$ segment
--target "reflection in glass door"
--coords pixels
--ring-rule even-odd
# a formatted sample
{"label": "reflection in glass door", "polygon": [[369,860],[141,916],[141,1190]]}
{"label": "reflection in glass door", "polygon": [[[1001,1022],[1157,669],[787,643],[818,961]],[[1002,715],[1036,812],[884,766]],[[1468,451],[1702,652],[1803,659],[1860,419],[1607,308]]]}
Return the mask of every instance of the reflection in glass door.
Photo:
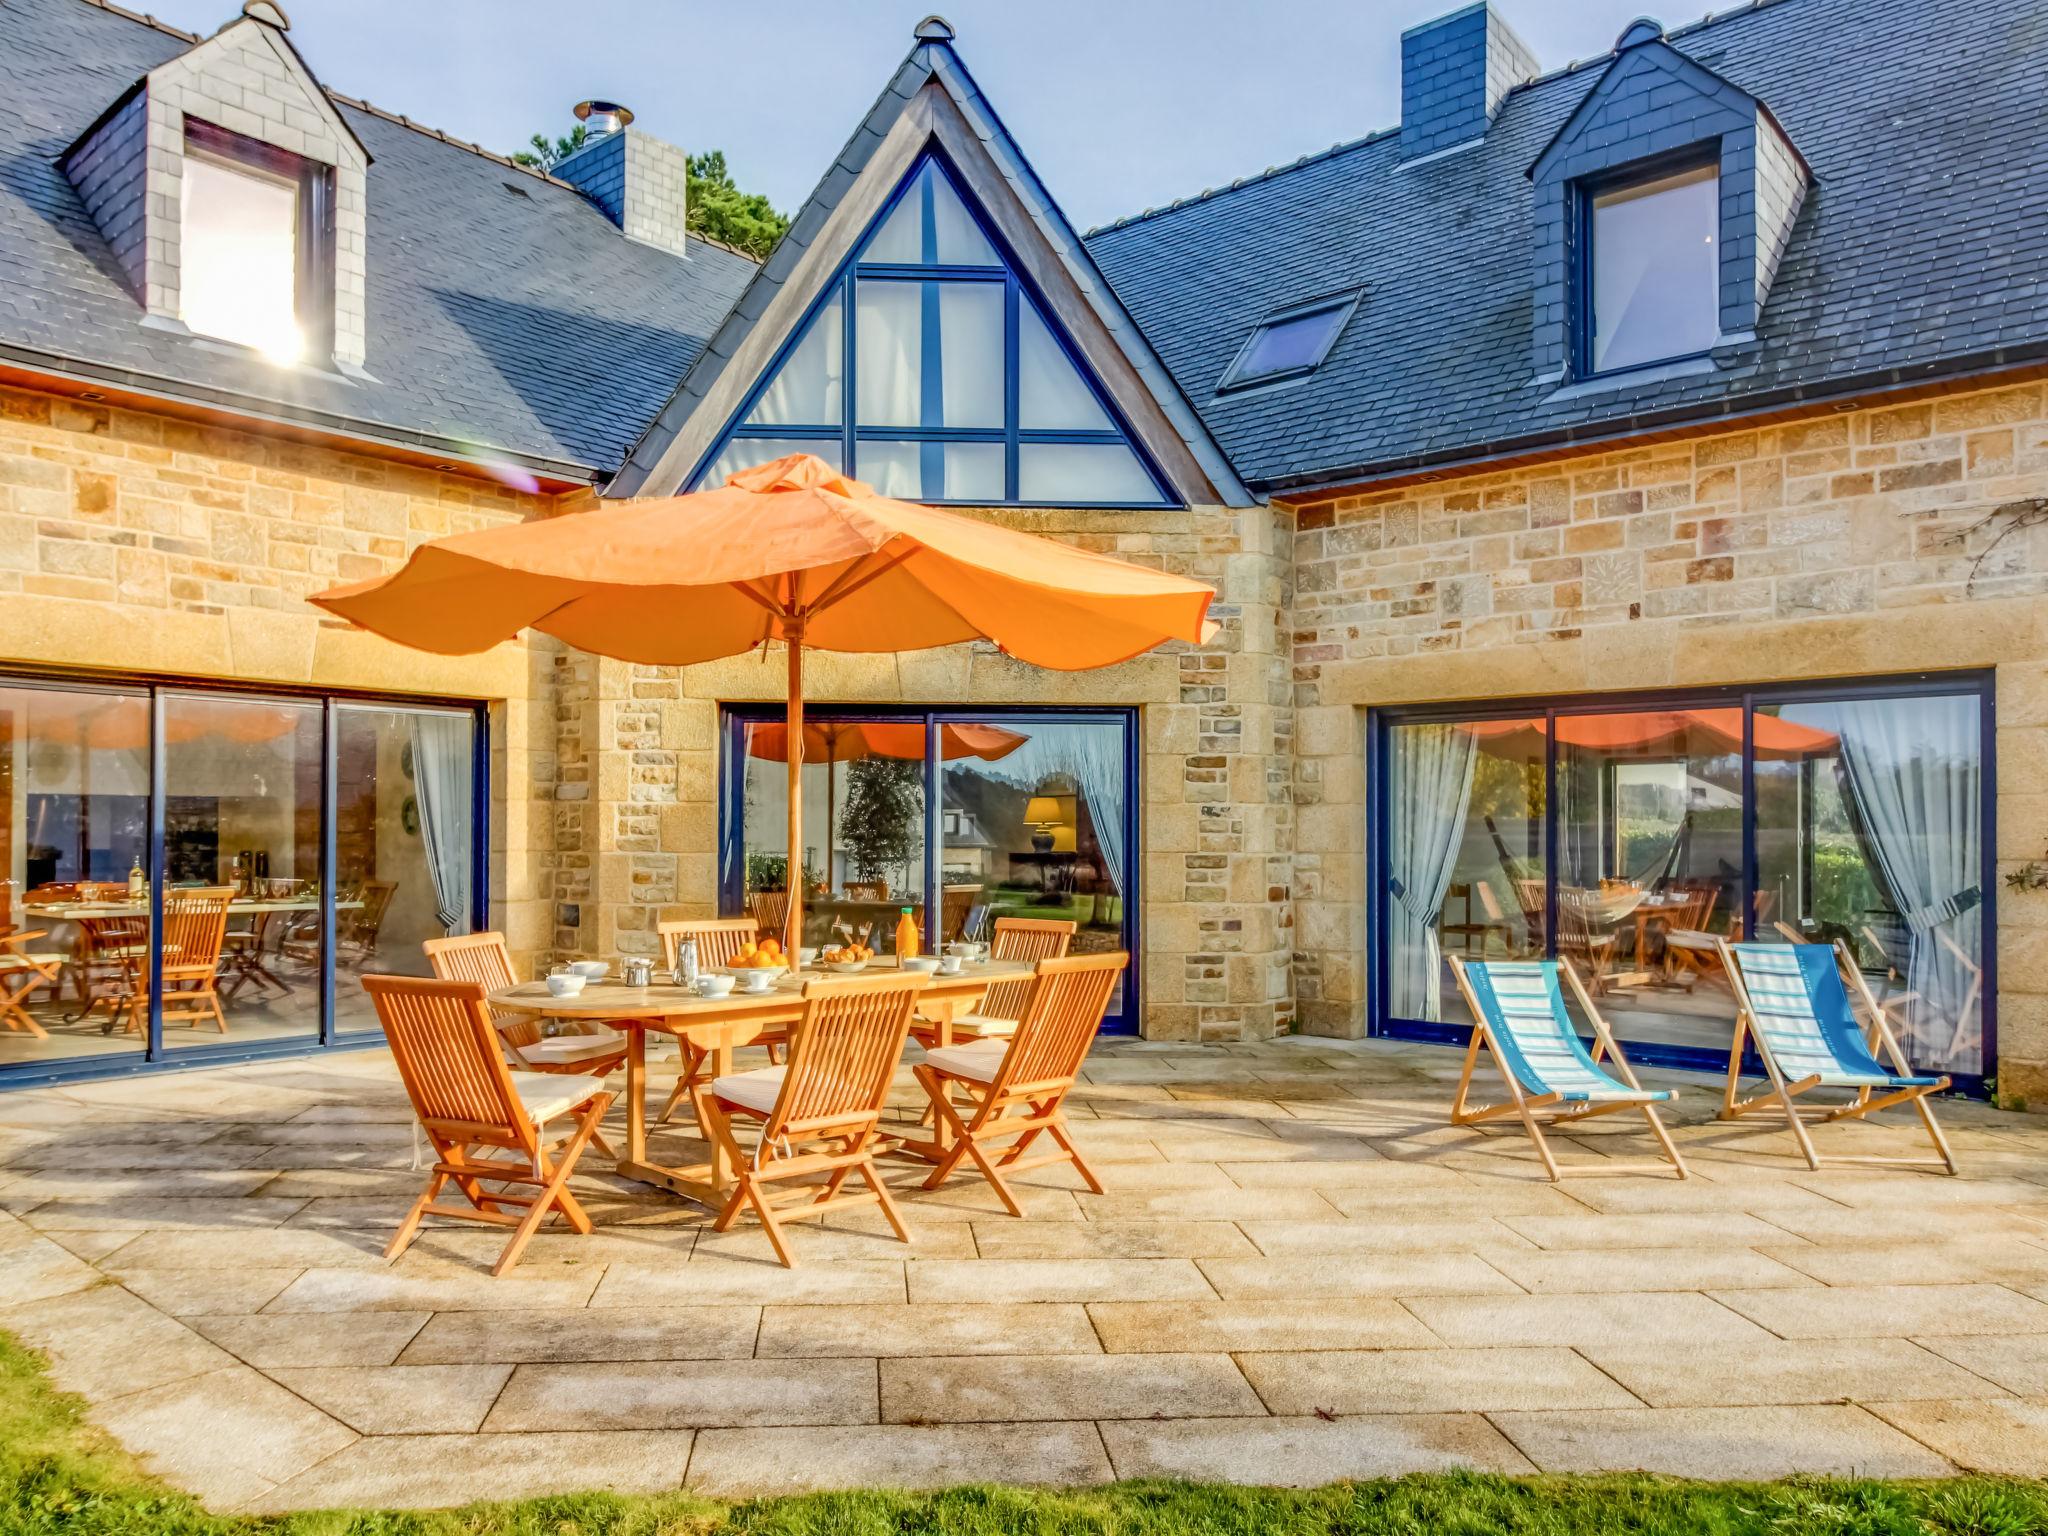
{"label": "reflection in glass door", "polygon": [[323,711],[316,702],[170,693],[163,699],[165,753],[163,1039],[166,1049],[291,1037],[316,1039],[320,1030],[321,888]]}
{"label": "reflection in glass door", "polygon": [[[1050,721],[1000,718],[939,724],[944,792],[941,809],[942,939],[992,940],[996,922],[1005,917],[1074,921],[1073,953],[1106,952],[1126,947],[1127,850],[1130,842],[1123,721]],[[1110,1004],[1114,1016],[1126,1011],[1121,992]]]}

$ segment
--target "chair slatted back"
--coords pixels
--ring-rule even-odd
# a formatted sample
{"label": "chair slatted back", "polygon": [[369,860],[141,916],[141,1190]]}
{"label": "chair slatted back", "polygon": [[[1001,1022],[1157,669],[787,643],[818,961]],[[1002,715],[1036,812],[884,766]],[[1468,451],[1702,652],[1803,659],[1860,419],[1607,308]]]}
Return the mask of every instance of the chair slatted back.
{"label": "chair slatted back", "polygon": [[216,971],[224,944],[229,904],[234,893],[231,887],[171,888],[164,893],[162,945],[165,957],[165,973],[184,979],[198,978]]}
{"label": "chair slatted back", "polygon": [[758,941],[762,930],[754,916],[727,919],[664,921],[656,926],[662,944],[665,966],[672,969],[677,965],[681,942],[690,937],[697,941],[699,965],[709,967],[725,967],[745,949]]}
{"label": "chair slatted back", "polygon": [[878,1121],[909,1035],[917,995],[929,982],[915,972],[807,983],[804,989],[805,1012],[790,1033],[788,1064],[778,1100],[764,1130],[764,1140],[841,1124],[853,1130]]}
{"label": "chair slatted back", "polygon": [[1781,1072],[1791,1082],[1818,1074],[1822,1079],[1890,1077],[1893,1071],[1877,1062],[1856,1024],[1834,949],[1826,946],[1743,943],[1728,946],[1740,966],[1738,981],[1753,1028]]}
{"label": "chair slatted back", "polygon": [[474,981],[413,978],[371,974],[361,980],[373,1002],[409,1096],[423,1125],[476,1141],[517,1148],[532,1155],[536,1136],[510,1079],[486,1005],[484,985]]}
{"label": "chair slatted back", "polygon": [[785,891],[760,891],[752,894],[749,903],[751,912],[760,932],[780,935],[787,923],[789,892]]}
{"label": "chair slatted back", "polygon": [[1564,1004],[1559,984],[1559,961],[1473,961],[1463,963],[1463,974],[1500,1050],[1501,1061],[1527,1091],[1540,1095],[1556,1092],[1571,1098],[1607,1097],[1623,1087],[1602,1070],[1586,1050]]}
{"label": "chair slatted back", "polygon": [[[990,955],[991,960],[1036,963],[1047,959],[1062,958],[1067,954],[1078,926],[1074,921],[999,917],[995,923]],[[1031,979],[992,984],[976,1012],[986,1017],[1021,1020],[1031,992]]]}
{"label": "chair slatted back", "polygon": [[350,916],[350,941],[366,949],[373,948],[396,890],[396,882],[366,878],[361,884],[359,897],[361,904]]}
{"label": "chair slatted back", "polygon": [[[501,932],[489,931],[428,940],[421,944],[434,976],[439,980],[475,982],[487,993],[506,989],[519,984],[510,961],[506,939]],[[492,1009],[491,1016],[501,1035],[517,1048],[536,1043],[542,1038],[542,1021],[538,1016],[512,1011]]]}
{"label": "chair slatted back", "polygon": [[1117,952],[1040,960],[1024,1012],[992,1090],[997,1096],[1024,1086],[1062,1086],[1072,1084],[1097,1036],[1120,975],[1128,964],[1129,954]]}

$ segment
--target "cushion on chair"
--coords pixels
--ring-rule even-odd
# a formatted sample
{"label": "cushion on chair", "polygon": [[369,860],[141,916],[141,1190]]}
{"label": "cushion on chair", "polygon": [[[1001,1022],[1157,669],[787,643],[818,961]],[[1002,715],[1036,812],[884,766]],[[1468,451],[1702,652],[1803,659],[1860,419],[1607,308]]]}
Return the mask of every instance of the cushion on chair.
{"label": "cushion on chair", "polygon": [[42,969],[63,964],[68,958],[65,954],[48,952],[27,952],[0,950],[0,970]]}
{"label": "cushion on chair", "polygon": [[781,1091],[786,1069],[782,1066],[771,1066],[715,1078],[711,1084],[711,1092],[717,1097],[764,1116],[771,1112]]}
{"label": "cushion on chair", "polygon": [[529,1045],[517,1048],[520,1055],[530,1062],[544,1062],[550,1064],[566,1064],[596,1059],[617,1054],[625,1049],[626,1042],[623,1036],[613,1031],[606,1030],[588,1034],[562,1035],[544,1038]]}
{"label": "cushion on chair", "polygon": [[954,1019],[955,1032],[968,1032],[984,1038],[1006,1038],[1015,1034],[1019,1020],[967,1012]]}
{"label": "cushion on chair", "polygon": [[1708,932],[1693,930],[1669,930],[1664,935],[1667,946],[1681,949],[1711,951],[1716,948],[1717,936]]}
{"label": "cushion on chair", "polygon": [[595,1078],[515,1071],[510,1073],[512,1084],[523,1108],[537,1126],[579,1107],[594,1095],[605,1091],[603,1083]]}
{"label": "cushion on chair", "polygon": [[934,1049],[926,1052],[925,1061],[943,1072],[973,1081],[986,1083],[994,1079],[1010,1047],[1004,1040],[991,1038],[955,1046]]}

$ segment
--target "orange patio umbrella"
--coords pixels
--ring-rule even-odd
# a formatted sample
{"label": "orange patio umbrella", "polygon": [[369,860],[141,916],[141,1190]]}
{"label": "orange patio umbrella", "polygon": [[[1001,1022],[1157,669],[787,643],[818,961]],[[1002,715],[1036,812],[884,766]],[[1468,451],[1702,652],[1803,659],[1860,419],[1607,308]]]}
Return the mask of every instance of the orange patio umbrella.
{"label": "orange patio umbrella", "polygon": [[[1560,744],[1600,752],[1684,755],[1690,751],[1740,752],[1743,743],[1742,710],[1737,707],[1558,715],[1555,733]],[[1759,758],[1790,760],[1831,752],[1840,744],[1835,734],[1774,715],[1755,714],[1752,740]],[[1527,735],[1529,742],[1512,742],[1519,749],[1535,750],[1547,730],[1541,718],[1467,723],[1461,728],[1483,740],[1511,740]]]}
{"label": "orange patio umbrella", "polygon": [[[925,727],[920,723],[881,721],[808,721],[801,735],[800,750],[802,761],[823,761],[827,771],[825,803],[826,831],[824,843],[828,884],[830,880],[836,793],[836,764],[873,759],[922,760],[926,754]],[[939,756],[948,762],[969,756],[994,762],[1022,747],[1029,737],[991,724],[949,723],[939,726]],[[747,755],[763,760],[787,762],[790,733],[787,724],[762,724],[748,730]],[[801,879],[800,858],[789,876],[793,882]]]}
{"label": "orange patio umbrella", "polygon": [[[685,665],[740,654],[773,639],[788,646],[789,844],[793,864],[802,867],[800,768],[804,756],[803,650],[884,652],[990,639],[1017,659],[1052,669],[1081,670],[1128,660],[1170,639],[1200,644],[1214,634],[1209,586],[955,513],[885,498],[812,455],[794,454],[731,475],[724,486],[674,498],[620,503],[566,516],[457,534],[419,547],[395,574],[319,594],[312,602],[377,634],[444,655],[480,652],[531,626],[586,651],[648,664]],[[791,881],[788,937],[801,941],[801,879]]]}

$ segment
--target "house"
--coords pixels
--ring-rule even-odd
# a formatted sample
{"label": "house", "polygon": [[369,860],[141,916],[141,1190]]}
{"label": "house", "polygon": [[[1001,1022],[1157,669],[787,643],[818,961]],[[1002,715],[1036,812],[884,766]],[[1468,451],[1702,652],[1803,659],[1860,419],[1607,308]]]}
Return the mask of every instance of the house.
{"label": "house", "polygon": [[[0,920],[55,932],[63,963],[0,1027],[0,1084],[374,1040],[356,973],[419,968],[420,938],[481,925],[505,930],[520,961],[651,950],[659,917],[740,909],[789,857],[754,732],[773,721],[778,674],[755,657],[673,671],[599,659],[532,635],[469,659],[416,655],[319,617],[302,599],[450,531],[681,491],[780,453],[812,451],[892,494],[945,503],[1195,576],[1218,587],[1218,641],[1072,677],[1032,671],[987,647],[819,662],[818,715],[909,730],[926,749],[886,747],[918,891],[965,862],[1019,902],[1054,898],[1084,815],[1100,864],[1090,920],[1137,956],[1116,1023],[1159,1039],[1241,1040],[1287,1030],[1462,1039],[1443,954],[1562,955],[1585,967],[1639,1057],[1699,1065],[1726,1051],[1733,1005],[1704,934],[1843,943],[1925,1065],[2023,1096],[2048,1090],[2048,906],[2003,879],[2048,851],[2048,283],[2048,60],[2027,0],[1764,0],[1682,28],[1635,22],[1605,56],[1545,73],[1497,6],[1476,3],[1403,34],[1400,124],[1090,233],[1073,229],[934,16],[762,266],[687,232],[683,157],[610,103],[584,103],[594,138],[546,176],[322,86],[272,0],[197,38],[99,0],[9,0],[0,23],[0,735]],[[233,886],[217,1017],[145,1005],[156,874],[167,945],[191,880]],[[976,825],[930,763],[975,735],[1005,782],[1072,784],[1007,847],[949,849],[948,830]]]}

